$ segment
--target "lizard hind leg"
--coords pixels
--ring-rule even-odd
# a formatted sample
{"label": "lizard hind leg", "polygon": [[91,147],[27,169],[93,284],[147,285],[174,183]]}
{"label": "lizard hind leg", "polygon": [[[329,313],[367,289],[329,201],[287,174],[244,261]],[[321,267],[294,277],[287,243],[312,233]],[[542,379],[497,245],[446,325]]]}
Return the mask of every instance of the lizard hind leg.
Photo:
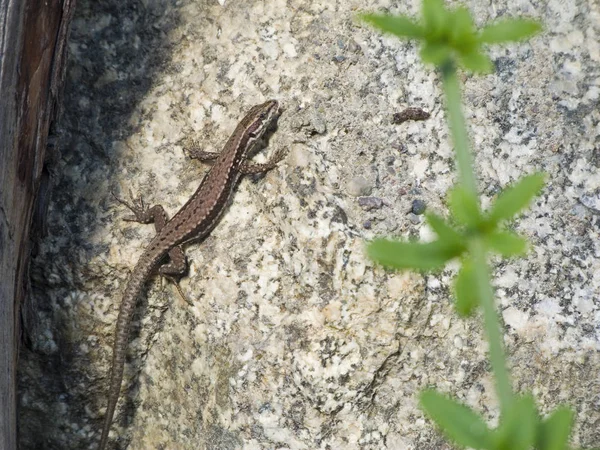
{"label": "lizard hind leg", "polygon": [[184,301],[190,305],[194,304],[184,294],[178,281],[181,276],[185,275],[188,269],[186,258],[181,246],[177,246],[169,251],[169,256],[170,262],[161,266],[159,269],[159,273],[174,284],[177,291]]}
{"label": "lizard hind leg", "polygon": [[[123,220],[134,221],[145,224],[154,223],[156,232],[159,233],[168,221],[168,216],[162,205],[156,205],[149,207],[145,204],[141,196],[136,199],[130,192],[131,203],[122,200],[113,193],[114,198],[133,212],[133,216],[127,217]],[[188,268],[185,255],[181,246],[178,246],[171,249],[168,254],[170,262],[162,265],[159,269],[159,273],[174,284],[179,294],[188,304],[192,304],[184,294],[178,282],[178,278],[186,274]]]}

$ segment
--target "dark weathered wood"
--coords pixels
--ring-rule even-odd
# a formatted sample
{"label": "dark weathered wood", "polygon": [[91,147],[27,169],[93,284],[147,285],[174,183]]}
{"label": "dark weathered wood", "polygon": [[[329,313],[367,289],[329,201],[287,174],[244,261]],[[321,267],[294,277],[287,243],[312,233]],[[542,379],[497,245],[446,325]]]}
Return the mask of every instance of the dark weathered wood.
{"label": "dark weathered wood", "polygon": [[64,78],[66,47],[69,26],[75,0],[0,0],[0,92],[2,96],[0,103],[0,450],[16,450],[16,372],[19,341],[19,307],[24,297],[29,256],[29,243],[33,205],[40,185],[49,131],[58,114],[59,99]]}

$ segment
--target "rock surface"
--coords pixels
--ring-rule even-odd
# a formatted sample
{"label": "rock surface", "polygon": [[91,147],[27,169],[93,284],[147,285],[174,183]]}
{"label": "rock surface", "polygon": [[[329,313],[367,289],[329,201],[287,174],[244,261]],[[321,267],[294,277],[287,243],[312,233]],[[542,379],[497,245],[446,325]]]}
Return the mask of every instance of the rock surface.
{"label": "rock surface", "polygon": [[[417,406],[418,391],[431,385],[454,395],[495,422],[498,412],[479,320],[460,320],[452,310],[451,286],[456,266],[435,275],[387,272],[365,257],[365,240],[378,236],[433,238],[424,221],[409,218],[415,199],[445,214],[445,194],[456,178],[437,74],[420,63],[416,47],[357,24],[356,12],[388,9],[395,13],[418,15],[420,3],[365,0],[146,2],[133,3],[80,1],[72,32],[59,175],[48,219],[50,236],[42,243],[32,273],[39,321],[27,331],[31,342],[21,355],[21,448],[89,448],[98,441],[104,410],[115,319],[127,275],[153,234],[153,226],[122,222],[127,211],[113,200],[111,189],[126,197],[129,189],[174,214],[195,189],[206,168],[188,158],[182,149],[192,137],[206,150],[218,152],[247,108],[268,98],[278,98],[286,108],[267,153],[284,145],[290,152],[280,167],[263,177],[244,179],[225,217],[207,240],[186,250],[192,270],[181,286],[194,305],[184,303],[171,285],[154,278],[138,305],[113,435],[121,449],[450,449]],[[492,6],[474,0],[467,2],[478,23],[519,14],[541,19],[547,31],[529,43],[490,49],[497,73],[484,77],[464,76],[464,99],[485,206],[507,184],[538,169],[550,175],[546,189],[514,227],[532,242],[527,258],[493,262],[515,390],[533,392],[544,413],[565,402],[577,410],[573,445],[600,446],[600,219],[595,205],[600,187],[600,73],[600,5],[593,0],[575,2],[506,0]],[[432,113],[426,121],[392,124],[393,114],[414,106]],[[369,195],[383,200],[383,208],[362,208],[355,195]]]}

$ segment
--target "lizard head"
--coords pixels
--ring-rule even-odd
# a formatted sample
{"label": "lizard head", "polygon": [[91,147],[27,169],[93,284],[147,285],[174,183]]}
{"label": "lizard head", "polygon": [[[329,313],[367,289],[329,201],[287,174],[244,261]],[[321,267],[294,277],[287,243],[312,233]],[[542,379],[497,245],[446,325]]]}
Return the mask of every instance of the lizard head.
{"label": "lizard head", "polygon": [[249,135],[252,140],[260,140],[267,130],[274,124],[279,113],[279,103],[275,100],[269,100],[261,104],[252,107],[245,118],[247,134]]}

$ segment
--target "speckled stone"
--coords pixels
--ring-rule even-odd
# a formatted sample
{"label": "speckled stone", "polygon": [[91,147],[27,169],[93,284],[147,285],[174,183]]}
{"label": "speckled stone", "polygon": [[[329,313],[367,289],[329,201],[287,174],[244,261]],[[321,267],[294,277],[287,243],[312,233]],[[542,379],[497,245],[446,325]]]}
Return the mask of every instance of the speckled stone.
{"label": "speckled stone", "polygon": [[375,197],[361,197],[358,199],[358,203],[364,210],[368,211],[376,209],[380,209],[384,206],[384,202],[381,198]]}
{"label": "speckled stone", "polygon": [[361,176],[357,176],[352,178],[348,181],[346,189],[348,194],[355,197],[366,196],[370,195],[373,189],[373,186],[371,182],[365,178]]}
{"label": "speckled stone", "polygon": [[412,203],[411,210],[412,213],[418,215],[422,215],[425,211],[427,206],[425,202],[424,201],[419,199],[415,199]]}
{"label": "speckled stone", "polygon": [[408,218],[411,223],[415,225],[419,224],[422,220],[420,216],[415,214],[411,212],[411,213],[408,214]]}

